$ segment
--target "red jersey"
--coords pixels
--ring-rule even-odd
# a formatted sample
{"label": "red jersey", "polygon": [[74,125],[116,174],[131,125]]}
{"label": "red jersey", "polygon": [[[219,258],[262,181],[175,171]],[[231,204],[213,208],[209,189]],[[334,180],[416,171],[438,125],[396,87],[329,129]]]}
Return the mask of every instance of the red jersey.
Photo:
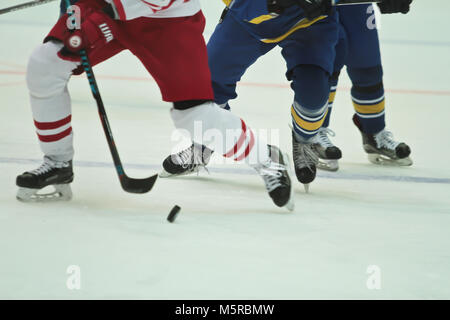
{"label": "red jersey", "polygon": [[199,12],[201,8],[199,0],[105,0],[105,1],[114,5],[121,20],[130,20],[141,17],[162,18],[192,16]]}

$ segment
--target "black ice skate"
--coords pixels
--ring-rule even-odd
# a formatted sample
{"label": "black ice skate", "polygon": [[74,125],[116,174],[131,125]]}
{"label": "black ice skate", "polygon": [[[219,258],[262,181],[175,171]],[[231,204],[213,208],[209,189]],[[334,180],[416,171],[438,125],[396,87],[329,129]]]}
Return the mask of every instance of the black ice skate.
{"label": "black ice skate", "polygon": [[177,153],[171,155],[166,158],[163,162],[163,171],[158,175],[162,178],[174,177],[179,176],[186,175],[194,173],[198,173],[202,167],[206,169],[207,164],[208,164],[213,151],[207,147],[196,144],[192,144],[190,147]]}
{"label": "black ice skate", "polygon": [[254,166],[255,170],[260,174],[264,181],[267,190],[274,203],[279,207],[286,207],[289,211],[293,211],[295,207],[293,195],[293,190],[289,173],[290,169],[289,164],[289,159],[287,155],[282,153],[278,147],[269,145],[269,154],[270,160],[266,163]]}
{"label": "black ice skate", "polygon": [[309,192],[309,184],[315,179],[316,175],[316,168],[318,164],[319,160],[318,155],[314,151],[312,142],[308,143],[300,142],[297,141],[294,133],[292,134],[293,154],[293,159],[294,163],[295,171],[298,181],[304,185],[306,192]]}
{"label": "black ice skate", "polygon": [[362,135],[363,143],[363,147],[367,154],[370,162],[375,164],[382,165],[407,166],[411,166],[413,163],[409,156],[411,152],[410,147],[404,143],[395,141],[391,132],[383,130],[375,134],[367,134],[362,132],[360,124],[356,115],[356,113],[353,118],[354,123],[359,129]]}
{"label": "black ice skate", "polygon": [[315,151],[319,158],[319,161],[317,167],[319,169],[329,171],[337,171],[339,168],[338,160],[342,158],[342,153],[340,149],[331,142],[328,135],[335,136],[335,133],[330,129],[322,127],[314,138],[313,150]]}
{"label": "black ice skate", "polygon": [[[69,184],[73,181],[72,161],[64,162],[58,162],[53,160],[48,157],[44,157],[44,163],[37,169],[23,173],[16,178],[16,183],[19,188],[16,196],[18,200],[26,202],[41,201],[70,200],[72,197],[72,192]],[[53,186],[55,190],[49,193],[39,193],[39,191],[48,186]]]}

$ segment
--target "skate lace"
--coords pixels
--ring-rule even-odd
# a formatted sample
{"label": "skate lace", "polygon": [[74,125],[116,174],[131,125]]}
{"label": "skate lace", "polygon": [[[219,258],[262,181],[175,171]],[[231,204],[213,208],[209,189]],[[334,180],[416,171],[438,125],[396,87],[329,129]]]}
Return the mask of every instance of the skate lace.
{"label": "skate lace", "polygon": [[334,146],[332,142],[330,140],[328,136],[329,135],[333,137],[335,136],[335,132],[332,130],[328,128],[321,128],[316,136],[316,143],[318,143],[322,146],[326,148],[328,147],[332,147]]}
{"label": "skate lace", "polygon": [[293,153],[295,154],[294,163],[297,169],[298,168],[308,167],[310,170],[312,165],[316,165],[318,163],[319,159],[318,155],[312,149],[310,144],[304,144],[296,142],[293,146]]}
{"label": "skate lace", "polygon": [[399,145],[399,142],[395,141],[393,138],[393,133],[389,131],[384,130],[374,136],[375,140],[379,149],[384,147],[388,149],[393,150]]}
{"label": "skate lace", "polygon": [[269,163],[255,168],[257,172],[261,175],[265,183],[267,191],[271,192],[282,185],[280,177],[283,175],[281,171],[287,170],[287,166],[271,161]]}
{"label": "skate lace", "polygon": [[181,151],[175,155],[177,155],[177,163],[180,164],[183,169],[190,169],[194,168],[198,166],[206,166],[203,162],[202,152],[201,150],[197,150],[197,152],[193,152],[196,150],[194,150],[195,146],[191,146],[191,147]]}
{"label": "skate lace", "polygon": [[29,172],[36,175],[41,175],[46,173],[50,171],[55,168],[60,168],[67,167],[67,163],[65,162],[58,162],[54,161],[47,157],[45,157],[42,165],[36,169],[35,169]]}

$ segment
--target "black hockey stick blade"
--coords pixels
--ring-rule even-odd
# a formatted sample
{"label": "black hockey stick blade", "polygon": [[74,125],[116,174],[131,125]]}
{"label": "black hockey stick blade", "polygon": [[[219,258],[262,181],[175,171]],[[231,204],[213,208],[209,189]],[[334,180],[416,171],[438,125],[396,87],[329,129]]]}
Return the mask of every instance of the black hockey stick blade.
{"label": "black hockey stick blade", "polygon": [[149,192],[153,187],[157,179],[158,175],[156,174],[148,178],[143,179],[139,179],[131,178],[125,175],[121,176],[120,178],[120,182],[123,189],[124,190],[130,193],[132,193],[141,194]]}

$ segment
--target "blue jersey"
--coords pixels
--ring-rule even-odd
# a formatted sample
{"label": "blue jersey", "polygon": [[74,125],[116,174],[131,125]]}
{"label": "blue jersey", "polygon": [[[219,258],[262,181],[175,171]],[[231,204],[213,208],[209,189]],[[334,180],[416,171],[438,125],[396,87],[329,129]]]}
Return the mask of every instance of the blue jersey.
{"label": "blue jersey", "polygon": [[268,43],[279,43],[295,32],[300,29],[306,28],[322,20],[327,20],[327,16],[321,16],[311,21],[306,18],[303,11],[300,7],[295,5],[284,10],[283,14],[269,13],[267,5],[267,0],[223,0],[228,6],[228,13],[252,35],[263,42]]}
{"label": "blue jersey", "polygon": [[381,65],[380,49],[379,44],[378,32],[375,27],[371,27],[367,24],[374,19],[374,12],[372,4],[371,5],[364,4],[360,5],[344,6],[338,8],[339,15],[341,43],[343,41],[347,50],[346,54],[345,61],[338,61],[338,63],[347,65],[347,67],[362,68],[374,67]]}

